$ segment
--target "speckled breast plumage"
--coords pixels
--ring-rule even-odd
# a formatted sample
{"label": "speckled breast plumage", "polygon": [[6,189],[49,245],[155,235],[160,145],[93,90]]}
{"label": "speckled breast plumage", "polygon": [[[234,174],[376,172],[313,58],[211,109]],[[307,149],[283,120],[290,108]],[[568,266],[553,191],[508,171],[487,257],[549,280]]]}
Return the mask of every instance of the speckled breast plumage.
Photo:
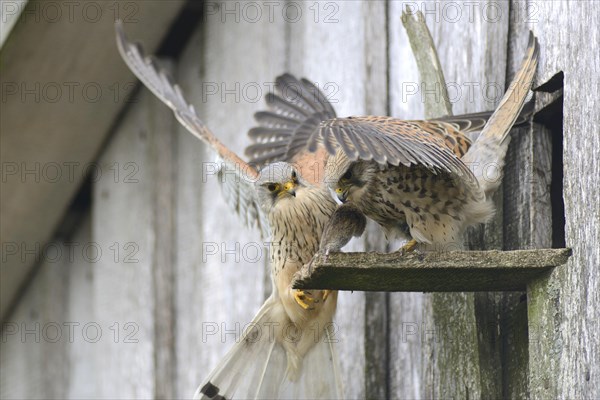
{"label": "speckled breast plumage", "polygon": [[358,200],[366,215],[374,220],[384,228],[388,237],[414,238],[422,243],[453,244],[457,247],[462,246],[462,235],[466,226],[486,221],[493,213],[493,207],[484,199],[476,196],[464,186],[460,180],[445,172],[440,171],[436,173],[422,166],[380,166],[375,162],[370,162],[368,168],[379,169],[379,173],[373,174],[374,179],[368,183],[369,187]]}

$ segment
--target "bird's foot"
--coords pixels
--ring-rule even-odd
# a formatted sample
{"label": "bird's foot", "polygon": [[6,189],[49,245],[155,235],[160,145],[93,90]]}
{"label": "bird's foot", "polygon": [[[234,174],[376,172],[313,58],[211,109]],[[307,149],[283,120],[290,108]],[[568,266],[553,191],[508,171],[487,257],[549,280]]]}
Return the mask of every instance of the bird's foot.
{"label": "bird's foot", "polygon": [[410,252],[414,251],[418,243],[417,242],[415,239],[411,239],[411,240],[401,247],[401,248],[397,251],[403,255],[407,254]]}
{"label": "bird's foot", "polygon": [[329,295],[330,295],[331,291],[332,290],[323,290],[323,292],[322,299],[324,303]]}
{"label": "bird's foot", "polygon": [[308,310],[313,310],[314,308],[314,303],[318,301],[313,297],[311,292],[298,289],[294,291],[294,296],[295,300],[303,309]]}

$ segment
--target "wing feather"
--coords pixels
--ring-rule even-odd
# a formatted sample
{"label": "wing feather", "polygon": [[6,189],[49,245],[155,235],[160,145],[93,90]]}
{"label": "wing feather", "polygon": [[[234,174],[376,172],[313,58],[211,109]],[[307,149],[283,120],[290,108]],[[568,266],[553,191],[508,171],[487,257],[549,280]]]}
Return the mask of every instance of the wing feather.
{"label": "wing feather", "polygon": [[255,139],[255,138],[268,141],[277,141],[282,138],[291,136],[293,133],[292,129],[281,128],[253,127],[255,128],[250,129],[248,133],[248,137]]}
{"label": "wing feather", "polygon": [[269,107],[279,113],[281,113],[284,115],[288,115],[297,120],[300,120],[310,116],[310,112],[302,108],[291,102],[286,101],[285,99],[275,93],[269,92],[266,96],[266,102]]}
{"label": "wing feather", "polygon": [[[260,126],[250,130],[249,135],[254,143],[246,149],[245,154],[250,157],[250,163],[261,166],[269,162],[282,161],[293,161],[301,157],[306,145],[306,141],[321,122],[335,117],[335,111],[322,92],[314,85],[304,78],[300,80],[289,74],[284,74],[276,78],[275,93],[267,93],[266,100],[269,110],[255,113],[255,118]],[[282,129],[281,135],[277,135],[272,129]]]}
{"label": "wing feather", "polygon": [[256,112],[254,116],[256,121],[263,126],[271,128],[277,128],[292,129],[297,126],[297,120],[293,118],[279,114],[267,111]]}
{"label": "wing feather", "polygon": [[[186,100],[180,88],[165,70],[161,68],[153,58],[145,56],[142,46],[130,42],[125,35],[121,21],[116,21],[115,25],[117,44],[121,56],[130,69],[151,92],[172,109],[176,118],[187,130],[214,150],[222,161],[223,167],[219,173],[220,179],[226,199],[232,208],[237,211],[247,225],[252,226],[256,224],[265,236],[268,224],[261,211],[253,184],[258,177],[258,171],[221,143],[219,139],[214,135],[197,115],[194,108]],[[223,179],[225,173],[235,173],[235,179]]]}
{"label": "wing feather", "polygon": [[[366,160],[374,160],[380,164],[407,165],[421,164],[432,170],[443,170],[460,177],[468,184],[477,186],[478,182],[468,167],[461,161],[434,131],[444,127],[434,124],[425,130],[421,124],[397,119],[390,117],[367,117],[336,118],[323,122],[312,134],[308,141],[308,151],[316,150],[318,144],[323,144],[328,153],[334,155],[340,148],[351,161],[360,158]],[[357,143],[360,141],[365,144],[366,149],[363,153],[356,152],[354,147],[350,148],[347,143]]]}

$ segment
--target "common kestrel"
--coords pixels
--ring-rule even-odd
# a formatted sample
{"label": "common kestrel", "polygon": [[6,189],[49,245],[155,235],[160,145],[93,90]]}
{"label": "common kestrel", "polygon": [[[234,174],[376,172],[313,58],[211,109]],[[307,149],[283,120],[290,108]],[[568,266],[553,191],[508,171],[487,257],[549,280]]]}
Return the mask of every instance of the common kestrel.
{"label": "common kestrel", "polygon": [[[383,116],[368,116],[341,118],[332,117],[325,113],[312,114],[306,122],[292,129],[287,124],[287,118],[298,111],[290,107],[291,101],[286,102],[287,110],[281,104],[279,116],[261,112],[259,121],[268,121],[268,127],[252,131],[252,137],[261,142],[249,148],[249,154],[260,160],[269,161],[274,157],[291,157],[306,150],[325,151],[332,156],[326,160],[325,181],[335,192],[342,202],[350,202],[366,215],[381,225],[389,237],[399,236],[412,239],[403,249],[410,250],[419,242],[425,247],[439,250],[450,244],[455,248],[462,246],[463,234],[467,227],[488,221],[494,213],[494,207],[490,197],[500,184],[504,159],[510,138],[508,133],[520,114],[530,89],[537,64],[538,46],[534,36],[530,35],[529,45],[522,65],[495,112],[448,117],[424,121],[412,121]],[[280,77],[281,86],[310,86],[306,81],[296,81],[290,76]],[[470,138],[475,131],[482,131],[473,143]],[[281,103],[281,98],[271,94],[271,101]]]}
{"label": "common kestrel", "polygon": [[[121,27],[117,25],[117,41],[124,60],[145,85],[174,111],[176,117],[189,131],[213,148],[222,160],[227,171],[237,171],[237,179],[220,179],[228,201],[247,223],[255,223],[264,231],[270,231],[270,252],[273,293],[261,308],[242,338],[210,374],[206,382],[199,387],[196,397],[205,398],[263,398],[341,398],[343,393],[331,339],[331,323],[336,305],[337,293],[325,291],[302,292],[290,289],[294,274],[318,252],[323,230],[337,207],[323,177],[333,179],[332,186],[338,190],[337,183],[356,162],[374,166],[364,177],[379,182],[378,192],[396,192],[394,179],[407,179],[398,173],[388,179],[381,171],[411,167],[411,194],[418,196],[432,194],[438,189],[447,191],[449,205],[475,199],[484,205],[475,213],[481,221],[491,210],[486,194],[486,188],[460,157],[468,155],[470,142],[463,133],[475,125],[483,126],[489,115],[483,114],[442,119],[434,122],[404,121],[405,127],[394,130],[395,120],[388,117],[362,117],[339,119],[323,94],[306,79],[298,80],[287,73],[277,79],[276,92],[266,97],[271,110],[256,114],[260,126],[248,132],[255,143],[246,150],[251,159],[248,164],[222,144],[197,116],[176,85],[151,60],[144,57],[140,47],[127,42]],[[371,200],[372,211],[348,193],[341,198],[352,201],[353,206],[391,230],[406,231],[413,235],[407,215],[388,214],[390,207],[385,198]],[[496,136],[502,138],[496,148],[506,148],[504,137],[485,132],[494,120],[505,119],[497,110],[482,132],[481,144]],[[414,230],[414,239],[428,238],[427,234]],[[453,185],[435,183],[446,180]],[[424,215],[433,215],[431,207]]]}
{"label": "common kestrel", "polygon": [[[302,176],[299,169],[304,165],[325,165],[317,159],[328,156],[323,152],[311,153],[307,151],[299,152],[291,157],[281,157],[288,162],[271,163],[258,170],[253,167],[261,161],[253,159],[253,165],[248,164],[221,143],[196,114],[193,107],[188,104],[179,88],[151,58],[145,57],[141,47],[128,41],[120,23],[116,23],[117,43],[123,59],[140,80],[160,99],[172,109],[179,122],[216,152],[221,159],[226,171],[235,171],[235,178],[230,176],[220,178],[228,202],[241,215],[245,222],[258,225],[261,230],[270,232],[269,249],[273,291],[252,321],[241,339],[220,362],[196,392],[195,397],[207,399],[248,398],[342,398],[343,394],[332,334],[332,319],[337,305],[337,292],[323,291],[302,292],[291,288],[292,277],[317,252],[324,227],[337,205],[324,185],[314,185],[315,178]],[[322,112],[335,114],[329,103],[320,97],[301,92],[299,100]],[[311,119],[299,114],[300,125]],[[315,175],[323,176],[320,170]]]}

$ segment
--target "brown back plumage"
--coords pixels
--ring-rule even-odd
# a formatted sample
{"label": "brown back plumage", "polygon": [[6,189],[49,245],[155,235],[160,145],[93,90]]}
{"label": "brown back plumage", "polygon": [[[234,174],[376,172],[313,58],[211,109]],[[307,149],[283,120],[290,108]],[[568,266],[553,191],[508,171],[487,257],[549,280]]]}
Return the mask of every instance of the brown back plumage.
{"label": "brown back plumage", "polygon": [[[337,118],[335,111],[323,93],[306,79],[298,79],[288,73],[276,78],[275,93],[269,93],[265,98],[270,111],[257,112],[254,117],[260,126],[251,129],[248,134],[254,143],[247,147],[245,154],[250,157],[250,163],[259,167],[271,162],[286,161],[294,163],[308,181],[318,185],[323,176],[322,171],[328,156],[334,154],[339,147],[351,159],[374,160],[381,164],[408,165],[421,164],[429,168],[453,173],[474,183],[474,176],[460,160],[471,147],[472,142],[468,134],[482,130],[493,112],[484,112],[439,118],[432,120],[402,120],[390,117],[369,116]],[[529,107],[515,123],[527,122]]]}

